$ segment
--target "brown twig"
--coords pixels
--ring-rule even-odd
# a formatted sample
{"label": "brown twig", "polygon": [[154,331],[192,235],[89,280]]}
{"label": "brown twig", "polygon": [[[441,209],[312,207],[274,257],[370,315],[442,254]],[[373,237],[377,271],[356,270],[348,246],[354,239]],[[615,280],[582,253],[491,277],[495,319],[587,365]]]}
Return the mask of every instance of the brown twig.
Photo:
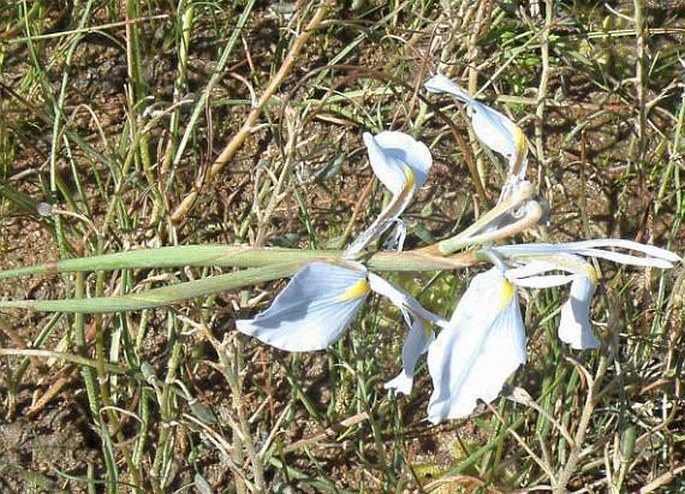
{"label": "brown twig", "polygon": [[328,8],[328,2],[324,1],[317,9],[304,30],[296,37],[291,49],[278,71],[273,77],[241,127],[217,158],[201,182],[196,184],[172,213],[171,220],[177,224],[191,209],[203,186],[209,184],[232,158],[240,148],[252,131],[255,124],[266,104],[276,91],[292,68],[294,63],[305,44],[314,32],[319,28]]}

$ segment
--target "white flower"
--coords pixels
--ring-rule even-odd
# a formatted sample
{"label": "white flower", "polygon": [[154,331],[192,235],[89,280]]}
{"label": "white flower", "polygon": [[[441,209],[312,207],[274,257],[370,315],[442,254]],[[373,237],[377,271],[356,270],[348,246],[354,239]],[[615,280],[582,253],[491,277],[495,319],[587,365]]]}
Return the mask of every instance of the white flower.
{"label": "white flower", "polygon": [[346,256],[352,257],[377,238],[394,223],[399,221],[399,217],[412,199],[414,194],[426,181],[432,162],[432,158],[429,150],[423,143],[402,132],[386,131],[374,136],[366,132],[363,137],[368,153],[372,169],[381,182],[390,190],[393,195],[392,199],[372,225],[356,238],[354,242],[346,249]]}
{"label": "white flower", "polygon": [[426,82],[424,86],[429,92],[438,93],[449,93],[458,100],[464,103],[470,108],[473,130],[480,141],[493,151],[505,157],[509,162],[509,175],[508,182],[521,180],[524,178],[527,165],[527,141],[521,129],[508,118],[501,113],[480,102],[472,97],[461,87],[441,74],[437,74]]}
{"label": "white flower", "polygon": [[[449,323],[428,348],[428,367],[435,387],[427,409],[430,422],[437,423],[445,419],[465,417],[473,411],[479,398],[487,403],[495,398],[510,375],[526,360],[525,333],[517,296],[517,287],[546,288],[571,283],[570,298],[562,307],[559,334],[560,339],[575,349],[595,348],[600,345],[590,326],[590,310],[591,300],[599,280],[595,269],[584,257],[595,257],[633,266],[668,268],[681,261],[680,257],[664,249],[620,239],[602,239],[562,244],[527,244],[491,247],[482,251],[480,255],[492,261],[496,266],[474,278],[459,302]],[[615,252],[607,248],[617,248],[644,254],[640,256],[624,252]]]}
{"label": "white flower", "polygon": [[268,309],[250,320],[237,320],[236,325],[239,331],[280,349],[290,351],[311,351],[323,349],[337,341],[348,327],[372,290],[384,296],[400,309],[410,329],[402,351],[403,372],[387,384],[387,388],[399,393],[407,394],[411,391],[415,369],[419,356],[424,353],[433,340],[433,332],[427,329],[428,324],[446,325],[446,321],[424,309],[415,299],[394,285],[373,273],[369,273],[363,265],[353,262],[334,264],[316,261],[299,270]]}
{"label": "white flower", "polygon": [[489,403],[497,396],[505,381],[526,359],[524,327],[515,286],[495,267],[474,278],[459,302],[447,326],[437,337],[428,350],[428,365],[434,388],[428,407],[428,419],[435,424],[447,418],[458,418],[468,416],[475,408],[478,398]]}
{"label": "white flower", "polygon": [[[560,323],[558,334],[561,340],[571,345],[572,349],[585,349],[598,347],[600,343],[592,331],[589,316],[591,300],[599,280],[594,267],[583,258],[588,257],[595,257],[623,264],[643,267],[672,268],[674,263],[681,261],[680,257],[664,249],[631,241],[619,239],[598,239],[594,240],[557,244],[524,244],[493,247],[488,250],[509,267],[506,272],[506,276],[520,287],[543,288],[571,283],[569,300],[562,306]],[[643,256],[606,250],[610,247],[643,253]],[[560,271],[569,274],[563,275],[541,275],[551,271]]]}

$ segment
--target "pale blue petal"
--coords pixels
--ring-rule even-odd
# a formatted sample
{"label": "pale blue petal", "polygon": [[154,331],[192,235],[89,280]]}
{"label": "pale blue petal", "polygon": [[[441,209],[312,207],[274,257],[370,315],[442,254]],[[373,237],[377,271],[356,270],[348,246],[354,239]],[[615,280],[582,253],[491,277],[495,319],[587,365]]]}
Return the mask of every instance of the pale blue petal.
{"label": "pale blue petal", "polygon": [[495,152],[505,157],[510,158],[516,156],[517,152],[517,136],[522,135],[520,130],[516,127],[514,123],[501,113],[480,102],[474,100],[471,106],[473,111],[472,120],[473,129],[478,139]]}
{"label": "pale blue petal", "polygon": [[478,399],[488,402],[492,401],[500,391],[505,381],[526,359],[524,328],[515,288],[503,276],[496,267],[475,277],[460,301],[447,328],[442,331],[430,346],[428,352],[429,371],[433,379],[434,389],[428,408],[428,419],[435,424],[447,418],[458,418],[468,416],[475,408]]}
{"label": "pale blue petal", "polygon": [[[427,331],[420,318],[414,318],[414,321],[410,325],[410,330],[403,345],[402,356],[403,369],[401,373],[384,385],[384,389],[389,389],[391,393],[409,395],[412,389],[416,366],[421,355],[426,352],[433,341],[435,337],[433,331]],[[410,323],[410,317],[405,313],[405,320]]]}
{"label": "pale blue petal", "polygon": [[427,80],[424,86],[429,92],[438,93],[449,93],[463,103],[470,104],[474,101],[474,98],[465,90],[448,78],[439,73]]}
{"label": "pale blue petal", "polygon": [[311,351],[326,348],[339,339],[364,303],[369,293],[366,268],[359,264],[350,262],[348,267],[320,262],[314,262],[299,270],[268,309],[250,320],[236,320],[237,329],[245,334],[256,338],[277,348],[289,351]]}
{"label": "pale blue petal", "polygon": [[382,148],[376,138],[368,132],[363,134],[363,139],[367,149],[370,163],[375,174],[380,181],[391,191],[394,196],[398,196],[404,188],[407,181],[402,162],[387,155],[386,150]]}
{"label": "pale blue petal", "polygon": [[597,286],[586,276],[577,276],[571,284],[570,296],[568,301],[562,307],[560,325],[558,331],[559,338],[566,343],[570,344],[573,349],[582,349],[595,348],[600,346],[600,342],[593,333],[590,323],[590,310],[591,300]]}
{"label": "pale blue petal", "polygon": [[392,192],[393,196],[391,200],[372,224],[355,239],[345,252],[345,257],[353,258],[388,229],[399,217],[411,201],[416,190],[424,184],[432,163],[432,158],[429,150],[424,144],[401,132],[387,131],[374,136],[369,133],[364,133],[363,138],[367,148],[370,162],[375,174],[388,189]]}

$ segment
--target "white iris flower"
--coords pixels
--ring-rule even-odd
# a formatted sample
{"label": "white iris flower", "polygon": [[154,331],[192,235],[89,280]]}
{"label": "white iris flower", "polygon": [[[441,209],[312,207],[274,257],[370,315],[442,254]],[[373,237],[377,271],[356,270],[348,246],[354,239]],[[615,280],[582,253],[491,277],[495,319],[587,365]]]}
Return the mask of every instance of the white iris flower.
{"label": "white iris flower", "polygon": [[426,82],[424,86],[429,92],[450,94],[468,106],[471,112],[472,125],[474,132],[480,141],[493,151],[505,157],[509,163],[509,177],[507,182],[520,180],[524,178],[527,165],[527,141],[521,129],[507,117],[501,113],[480,102],[471,96],[460,86],[441,74],[437,74]]}
{"label": "white iris flower", "polygon": [[[682,260],[679,256],[660,248],[620,239],[601,239],[561,244],[528,244],[492,247],[483,252],[497,265],[490,270],[475,277],[464,294],[447,326],[437,337],[428,349],[428,367],[434,383],[434,390],[429,403],[428,418],[435,424],[445,419],[465,417],[473,411],[478,399],[488,402],[493,400],[500,391],[506,379],[526,360],[525,333],[517,296],[517,287],[544,288],[571,283],[569,300],[562,306],[558,337],[575,349],[595,348],[601,344],[590,328],[590,304],[598,282],[598,274],[585,257],[594,257],[633,266],[667,268]],[[609,250],[610,247],[643,254],[643,256]],[[547,274],[554,271],[565,274]]]}
{"label": "white iris flower", "polygon": [[333,344],[341,337],[363,305],[372,290],[386,297],[399,308],[410,328],[403,350],[403,372],[385,385],[387,389],[406,394],[411,391],[415,369],[419,356],[426,351],[434,337],[432,331],[427,328],[428,324],[446,325],[445,320],[426,310],[412,297],[394,285],[367,270],[363,265],[355,262],[346,262],[342,264],[333,264],[322,262],[313,262],[298,271],[268,309],[250,320],[237,320],[236,325],[238,330],[277,348],[288,351],[311,351],[323,349]]}
{"label": "white iris flower", "polygon": [[[367,270],[364,265],[349,260],[341,263],[312,262],[298,271],[268,309],[250,320],[238,320],[236,324],[239,331],[280,349],[290,351],[313,351],[328,347],[341,337],[363,305],[372,290],[388,298],[399,308],[410,329],[402,350],[403,370],[399,375],[387,383],[385,387],[393,392],[407,394],[411,391],[416,366],[420,355],[426,352],[434,336],[429,324],[446,325],[445,320],[422,308],[416,300],[397,287]],[[345,259],[353,258],[394,223],[399,222],[399,217],[411,200],[414,194],[425,182],[432,163],[431,153],[424,144],[401,132],[386,131],[374,136],[369,133],[363,135],[372,168],[377,176],[393,195],[392,199],[379,216],[345,251]]]}
{"label": "white iris flower", "polygon": [[[399,217],[410,202],[414,194],[425,182],[432,164],[432,157],[429,150],[424,144],[401,132],[391,131],[386,131],[374,136],[369,133],[364,133],[363,137],[368,153],[372,168],[377,177],[391,192],[393,197],[374,222],[362,233],[355,240],[346,250],[346,256],[352,257],[363,250],[370,243],[379,237],[394,223],[399,223]],[[403,232],[403,226],[400,222],[399,230]],[[401,245],[403,239],[398,240]]]}
{"label": "white iris flower", "polygon": [[495,267],[474,278],[459,302],[447,326],[437,337],[428,350],[428,367],[433,380],[434,388],[428,407],[428,417],[431,422],[438,423],[444,419],[465,417],[473,411],[479,398],[489,403],[498,395],[504,382],[515,369],[526,361],[525,340],[525,331],[517,297],[515,285],[505,278],[499,268]]}

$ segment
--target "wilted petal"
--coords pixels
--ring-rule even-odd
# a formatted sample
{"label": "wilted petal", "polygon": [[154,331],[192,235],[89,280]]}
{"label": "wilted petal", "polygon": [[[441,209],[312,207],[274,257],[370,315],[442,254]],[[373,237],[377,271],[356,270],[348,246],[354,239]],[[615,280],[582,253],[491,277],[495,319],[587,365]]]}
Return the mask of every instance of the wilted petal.
{"label": "wilted petal", "polygon": [[426,351],[434,338],[434,332],[426,328],[427,324],[446,325],[447,323],[443,318],[423,308],[416,299],[395,285],[373,273],[369,273],[368,277],[371,290],[387,298],[401,310],[405,321],[410,328],[409,333],[404,343],[402,353],[403,370],[397,377],[385,384],[385,388],[397,393],[409,394],[412,388],[415,370],[420,355]]}
{"label": "wilted petal", "polygon": [[421,317],[415,317],[412,323],[411,318],[404,310],[405,321],[410,325],[410,330],[403,345],[402,356],[403,369],[400,374],[385,384],[383,388],[391,390],[392,393],[408,395],[412,389],[416,366],[418,362],[419,357],[428,350],[429,346],[435,339],[433,331],[427,330]]}
{"label": "wilted petal", "polygon": [[577,276],[571,284],[570,295],[569,300],[562,305],[560,325],[558,332],[559,338],[566,343],[570,344],[573,349],[582,349],[595,348],[600,346],[600,342],[593,333],[590,323],[590,308],[592,297],[596,289],[596,285],[590,277],[584,276]]}
{"label": "wilted petal", "polygon": [[399,218],[394,220],[394,230],[391,235],[384,244],[384,250],[395,250],[400,253],[403,250],[404,242],[406,238],[407,229],[405,224],[403,220]]}
{"label": "wilted petal", "polygon": [[428,366],[435,387],[429,403],[428,414],[430,422],[437,423],[447,418],[457,418],[466,416],[472,412],[479,398],[488,403],[495,398],[512,372],[526,360],[524,328],[514,284],[505,279],[497,267],[475,277],[460,301],[448,325],[430,346],[428,352]]}
{"label": "wilted petal", "polygon": [[450,94],[460,101],[468,105],[472,110],[472,124],[474,132],[480,141],[495,152],[500,154],[509,159],[512,167],[509,173],[514,173],[521,180],[525,174],[525,160],[527,152],[527,144],[525,136],[519,127],[511,121],[508,117],[473,98],[461,87],[441,74],[437,74],[426,82],[424,86],[429,92],[445,92]]}
{"label": "wilted petal", "polygon": [[375,174],[388,189],[395,195],[399,195],[404,192],[412,192],[422,186],[425,182],[432,163],[432,157],[427,147],[421,142],[404,133],[395,131],[385,131],[375,136],[369,133],[364,133],[363,139],[368,151],[370,162]]}
{"label": "wilted petal", "polygon": [[250,320],[237,320],[236,325],[239,331],[280,349],[291,351],[308,351],[324,349],[339,339],[365,301],[370,290],[366,270],[362,265],[348,262],[348,267],[320,262],[314,262],[299,270],[268,309]]}

